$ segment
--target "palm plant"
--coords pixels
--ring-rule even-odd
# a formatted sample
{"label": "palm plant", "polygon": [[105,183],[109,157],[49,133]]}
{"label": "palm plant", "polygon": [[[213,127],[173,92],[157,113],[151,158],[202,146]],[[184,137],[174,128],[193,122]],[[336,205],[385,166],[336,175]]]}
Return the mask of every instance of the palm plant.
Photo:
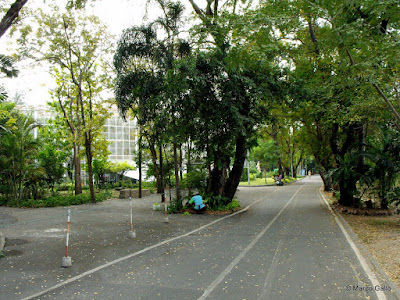
{"label": "palm plant", "polygon": [[339,204],[346,206],[350,206],[357,207],[360,203],[353,197],[356,193],[356,183],[362,176],[357,169],[357,165],[358,159],[360,154],[356,151],[352,151],[346,154],[345,154],[343,158],[339,157],[337,159],[339,163],[337,168],[332,169],[328,174],[329,177],[331,177],[333,182],[339,184],[340,188],[340,195]]}
{"label": "palm plant", "polygon": [[9,186],[12,197],[18,201],[21,200],[23,192],[24,184],[26,183],[28,175],[35,170],[35,156],[38,144],[32,133],[33,129],[38,126],[32,118],[22,115],[18,115],[16,121],[15,125],[12,131],[3,135],[2,138],[2,145],[0,149],[0,169],[2,170],[1,174],[5,183]]}
{"label": "palm plant", "polygon": [[[15,68],[13,60],[11,57],[1,54],[0,55],[0,73],[4,74],[7,78],[17,77],[19,71]],[[0,85],[0,102],[2,102],[6,100],[8,96],[4,86]]]}
{"label": "palm plant", "polygon": [[369,144],[367,148],[368,150],[367,157],[374,165],[372,169],[371,176],[376,180],[377,184],[378,195],[381,201],[381,207],[387,209],[389,202],[388,194],[396,182],[396,175],[400,173],[400,138],[399,133],[389,128],[382,129],[379,131],[381,131],[380,139],[373,144]]}

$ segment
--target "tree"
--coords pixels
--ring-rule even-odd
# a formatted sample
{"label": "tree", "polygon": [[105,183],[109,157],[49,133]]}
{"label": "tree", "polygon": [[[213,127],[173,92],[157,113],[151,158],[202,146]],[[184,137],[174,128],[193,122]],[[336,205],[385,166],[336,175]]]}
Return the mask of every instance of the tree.
{"label": "tree", "polygon": [[88,167],[89,185],[92,203],[96,202],[93,181],[93,170],[92,166],[94,147],[94,141],[102,139],[102,126],[108,115],[106,103],[100,100],[100,93],[106,88],[110,88],[110,75],[105,68],[102,58],[110,51],[111,47],[110,37],[106,29],[96,17],[84,15],[76,12],[72,16],[70,12],[59,13],[56,6],[52,15],[48,15],[39,10],[36,15],[36,20],[40,27],[34,36],[26,35],[22,41],[22,51],[32,58],[40,61],[44,60],[51,63],[51,71],[59,87],[54,92],[54,96],[58,101],[57,105],[62,113],[65,124],[69,129],[74,152],[75,180],[75,194],[81,193],[80,181],[80,149],[83,145]]}
{"label": "tree", "polygon": [[95,181],[99,189],[103,186],[104,186],[105,180],[104,176],[107,171],[109,168],[110,164],[105,157],[99,157],[101,158],[94,157],[93,162],[93,172],[95,179]]}
{"label": "tree", "polygon": [[274,142],[271,138],[262,137],[257,140],[257,146],[251,149],[250,158],[252,161],[259,162],[261,169],[265,171],[269,170],[273,170],[277,165],[279,152]]}
{"label": "tree", "polygon": [[[245,11],[243,22],[234,28],[240,43],[244,36],[250,44],[253,51],[263,56],[263,49],[278,48],[280,53],[273,58],[288,67],[284,79],[288,84],[289,97],[281,97],[283,101],[302,123],[301,132],[303,144],[319,163],[326,189],[331,187],[327,173],[334,169],[343,171],[353,169],[355,176],[341,177],[338,182],[341,193],[340,203],[346,205],[357,205],[353,198],[357,183],[365,173],[366,167],[364,162],[365,138],[374,131],[368,129],[382,122],[398,122],[394,101],[398,99],[397,86],[398,47],[395,46],[399,31],[398,7],[390,1],[377,2],[361,1],[354,2],[338,1],[323,1],[313,2],[301,1],[264,1],[258,9]],[[388,117],[387,107],[393,115]],[[378,97],[385,101],[378,102]],[[256,20],[250,23],[245,20]]]}
{"label": "tree", "polygon": [[56,184],[61,182],[66,172],[66,163],[71,154],[67,147],[67,142],[63,140],[62,135],[53,128],[41,128],[39,136],[39,139],[41,146],[39,149],[37,156],[38,162],[39,167],[44,170],[44,180],[54,195],[54,188]]}
{"label": "tree", "polygon": [[[5,13],[2,18],[0,22],[0,39],[4,35],[7,30],[13,25],[14,25],[19,18],[21,11],[24,7],[27,4],[28,0],[16,0],[12,3],[5,3],[0,6],[1,9],[5,11]],[[70,0],[66,1],[66,8],[83,8],[88,0]]]}
{"label": "tree", "polygon": [[[183,7],[179,2],[172,2],[159,0],[158,2],[163,12],[163,16],[157,19],[154,23],[141,26],[135,26],[124,31],[119,43],[114,59],[114,64],[117,70],[117,83],[115,91],[116,99],[121,112],[124,116],[128,110],[132,110],[134,115],[138,118],[141,133],[140,137],[145,136],[148,142],[152,155],[155,173],[157,181],[158,192],[164,192],[162,173],[162,155],[164,144],[169,142],[167,131],[176,133],[172,127],[172,121],[174,117],[174,107],[172,95],[168,94],[167,75],[172,69],[177,55],[181,55],[188,49],[182,46],[187,44],[177,39]],[[169,134],[172,140],[174,150],[175,172],[178,173],[177,153],[178,135]],[[167,37],[161,41],[157,36],[157,26],[161,26]],[[175,176],[178,200],[180,200],[179,176]],[[156,144],[159,144],[159,153],[160,163],[157,167],[157,159]]]}
{"label": "tree", "polygon": [[374,139],[370,139],[367,144],[366,155],[365,155],[372,164],[369,176],[370,181],[374,181],[370,186],[377,188],[377,193],[381,203],[380,202],[382,208],[387,209],[390,202],[389,193],[395,184],[397,177],[400,172],[400,142],[399,140],[400,136],[398,132],[389,127],[389,128],[382,127],[379,128],[380,136]]}
{"label": "tree", "polygon": [[6,13],[2,18],[0,22],[0,38],[4,35],[7,30],[11,27],[14,22],[18,17],[20,12],[23,7],[28,1],[29,0],[16,0],[9,8]]}
{"label": "tree", "polygon": [[108,168],[112,173],[116,173],[118,176],[120,181],[121,178],[122,179],[123,176],[126,171],[135,169],[135,167],[131,165],[127,162],[117,162],[115,163],[109,163]]}
{"label": "tree", "polygon": [[[281,83],[277,80],[281,75],[274,60],[273,54],[277,51],[272,47],[266,51],[256,53],[252,44],[247,39],[248,33],[238,34],[242,25],[246,23],[238,11],[239,5],[237,1],[223,7],[219,7],[220,1],[208,0],[205,9],[201,9],[194,0],[189,1],[201,21],[196,32],[202,46],[213,48],[215,59],[221,63],[220,76],[224,83],[215,95],[227,106],[232,107],[225,112],[233,113],[229,121],[233,129],[230,133],[234,140],[229,143],[216,143],[217,149],[212,170],[210,170],[211,177],[210,186],[214,195],[221,195],[232,201],[241,177],[247,150],[250,146],[257,127],[261,122],[260,116],[265,113],[265,103],[274,99]],[[233,164],[231,169],[230,160],[233,156]],[[213,115],[218,119],[218,115]]]}
{"label": "tree", "polygon": [[28,181],[28,176],[32,173],[36,171],[38,167],[35,162],[38,143],[31,133],[33,129],[38,126],[32,118],[13,112],[15,122],[9,132],[2,135],[0,150],[0,167],[3,186],[6,196],[11,197],[18,201],[22,200],[24,188]]}

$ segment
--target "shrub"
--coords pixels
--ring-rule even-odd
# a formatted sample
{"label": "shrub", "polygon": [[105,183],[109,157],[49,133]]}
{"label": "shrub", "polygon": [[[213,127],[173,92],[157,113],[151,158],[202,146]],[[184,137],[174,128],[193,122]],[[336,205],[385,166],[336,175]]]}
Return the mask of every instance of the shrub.
{"label": "shrub", "polygon": [[229,198],[218,195],[219,196],[209,196],[204,198],[206,198],[205,202],[207,203],[209,211],[210,210],[225,210],[225,207],[228,203],[229,205],[230,200]]}
{"label": "shrub", "polygon": [[238,200],[234,199],[234,200],[226,205],[225,208],[226,211],[230,210],[234,211],[239,208],[240,208],[240,204]]}
{"label": "shrub", "polygon": [[169,213],[179,213],[181,212],[183,208],[182,201],[178,201],[177,199],[173,198],[172,199],[169,203],[168,208],[167,208]]}
{"label": "shrub", "polygon": [[[45,198],[47,199],[42,199],[38,200],[30,199],[24,201],[18,202],[14,200],[8,202],[7,204],[11,206],[18,207],[29,207],[33,208],[46,207],[67,206],[74,205],[78,205],[85,204],[90,202],[90,193],[84,193],[79,195],[56,195]],[[107,192],[103,192],[96,195],[96,202],[101,202],[107,199],[111,195]]]}
{"label": "shrub", "polygon": [[191,171],[186,174],[186,175],[184,179],[183,178],[182,187],[185,188],[196,189],[200,193],[204,192],[206,187],[206,182],[205,177],[206,179],[206,175],[204,172],[200,171]]}
{"label": "shrub", "polygon": [[0,206],[3,206],[7,204],[7,198],[4,196],[0,196]]}

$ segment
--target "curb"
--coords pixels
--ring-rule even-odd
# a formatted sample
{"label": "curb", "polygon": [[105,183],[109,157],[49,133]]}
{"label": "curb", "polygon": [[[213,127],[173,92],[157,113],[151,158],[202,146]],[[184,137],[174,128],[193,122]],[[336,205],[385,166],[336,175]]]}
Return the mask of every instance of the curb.
{"label": "curb", "polygon": [[342,216],[342,215],[334,210],[330,202],[326,197],[324,193],[320,191],[321,196],[326,199],[327,202],[331,208],[333,213],[338,217],[351,237],[351,238],[364,257],[366,257],[368,261],[373,267],[373,268],[386,283],[390,286],[392,294],[399,300],[400,300],[400,292],[399,288],[395,285],[386,273],[381,267],[380,265],[368,250],[363,244],[358,237],[354,232],[349,224]]}
{"label": "curb", "polygon": [[4,234],[0,231],[0,258],[4,256],[3,251],[5,244],[5,238]]}

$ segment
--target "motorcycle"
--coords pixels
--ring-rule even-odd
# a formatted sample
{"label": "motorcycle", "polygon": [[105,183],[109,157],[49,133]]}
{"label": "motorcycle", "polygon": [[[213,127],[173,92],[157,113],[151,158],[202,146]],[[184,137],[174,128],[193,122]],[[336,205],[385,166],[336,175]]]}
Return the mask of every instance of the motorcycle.
{"label": "motorcycle", "polygon": [[281,177],[280,176],[276,176],[274,177],[275,181],[275,185],[279,186],[283,186],[283,181]]}

